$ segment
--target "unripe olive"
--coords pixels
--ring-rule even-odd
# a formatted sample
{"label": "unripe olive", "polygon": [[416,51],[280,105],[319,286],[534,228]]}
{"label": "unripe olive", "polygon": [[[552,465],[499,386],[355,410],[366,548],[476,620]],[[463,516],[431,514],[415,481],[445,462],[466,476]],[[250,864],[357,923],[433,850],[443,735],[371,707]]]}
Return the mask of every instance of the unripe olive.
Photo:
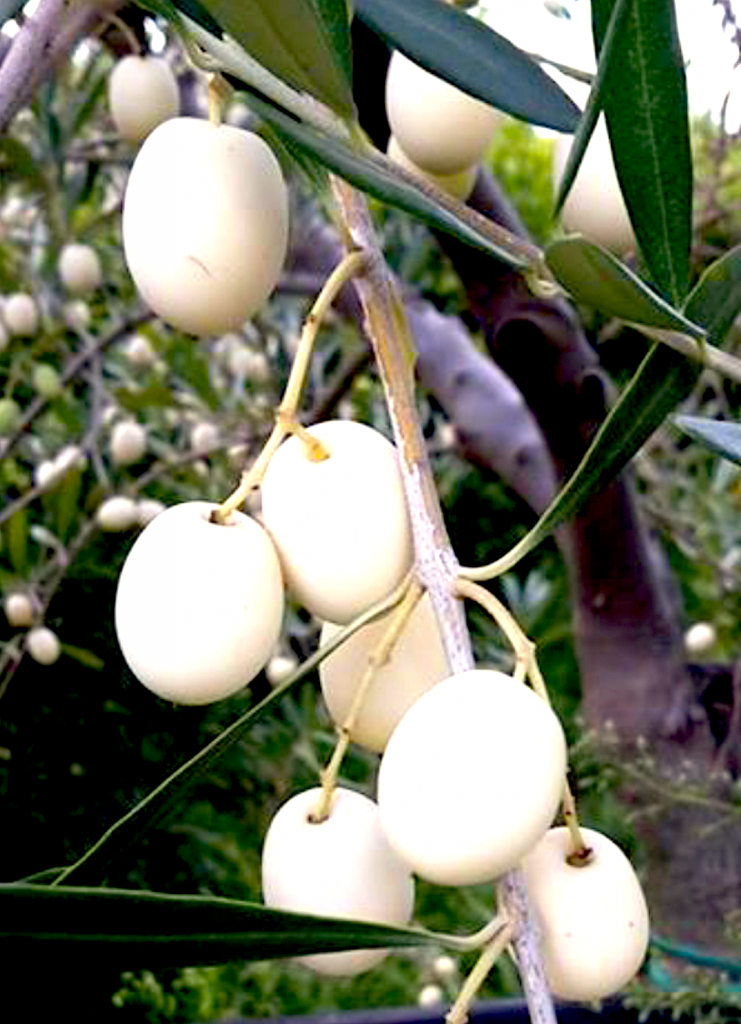
{"label": "unripe olive", "polygon": [[26,649],[33,660],[42,665],[50,665],[57,661],[61,653],[61,645],[56,633],[44,626],[38,626],[30,630],[26,636],[25,641]]}
{"label": "unripe olive", "polygon": [[15,427],[20,417],[20,407],[17,402],[10,398],[2,398],[0,401],[0,434],[6,434],[11,432]]}
{"label": "unripe olive", "polygon": [[136,540],[127,557],[119,579],[115,604],[115,622],[119,643],[130,669],[146,687],[165,699],[184,704],[203,704],[229,697],[247,684],[263,667],[273,651],[280,632],[283,607],[283,588],[278,559],[268,535],[255,521],[236,511],[221,525],[210,520],[218,506],[207,502],[195,501],[172,506],[154,518]]}
{"label": "unripe olive", "polygon": [[34,365],[32,372],[32,384],[37,393],[42,396],[49,399],[56,397],[60,394],[62,389],[59,375],[56,369],[48,363],[39,362]]}
{"label": "unripe olive", "polygon": [[278,162],[267,144],[253,133],[192,118],[175,118],[159,126],[145,141],[132,167],[124,200],[123,239],[128,268],[142,296],[159,316],[174,326],[199,336],[236,329],[262,305],[276,284],[284,261],[288,238],[288,195]]}
{"label": "unripe olive", "polygon": [[478,171],[476,164],[455,173],[447,175],[437,175],[430,172],[421,170],[404,152],[392,134],[387,147],[387,155],[389,159],[411,173],[429,181],[443,191],[463,202],[467,200],[471,193],[475,184]]}
{"label": "unripe olive", "polygon": [[140,424],[132,420],[125,420],[114,425],[110,437],[110,451],[112,460],[116,466],[127,466],[138,462],[144,455],[147,445],[146,429]]}
{"label": "unripe olive", "polygon": [[139,516],[137,504],[132,498],[122,495],[114,495],[103,501],[96,510],[96,522],[104,532],[120,532],[128,530],[138,524]]}
{"label": "unripe olive", "polygon": [[29,627],[33,624],[34,610],[33,603],[30,597],[26,593],[16,592],[8,595],[5,599],[3,605],[6,618],[9,624],[15,628],[24,628]]}
{"label": "unripe olive", "polygon": [[297,600],[321,619],[344,624],[387,595],[400,583],[412,564],[412,537],[396,448],[379,432],[358,422],[336,420],[315,424],[308,431],[326,450],[330,457],[315,461],[303,441],[294,435],[283,443],[271,460],[262,484],[262,518],[278,549],[286,581]]}
{"label": "unripe olive", "polygon": [[110,112],[118,133],[124,139],[131,142],[139,142],[161,123],[178,115],[180,108],[180,100],[177,82],[169,63],[164,59],[152,56],[128,55],[117,62],[111,73],[108,83],[108,100]]}
{"label": "unripe olive", "polygon": [[421,170],[437,175],[451,175],[464,170],[479,162],[484,155],[502,115],[492,107],[473,97],[416,64],[396,50],[390,59],[386,82],[386,111],[392,133],[406,156]]}
{"label": "unripe olive", "polygon": [[[351,733],[351,739],[376,753],[383,751],[392,732],[407,710],[431,687],[449,676],[450,670],[429,597],[424,595],[405,625],[386,662],[376,668]],[[340,726],[345,722],[361,679],[394,614],[394,610],[364,626],[321,662],[319,672],[323,695],[333,721]],[[330,640],[340,627],[326,622],[321,633],[321,643]]]}
{"label": "unripe olive", "polygon": [[560,722],[551,708],[526,685],[498,671],[472,670],[449,677],[429,690],[408,710],[388,741],[379,769],[378,800],[381,824],[392,846],[417,875],[441,885],[467,885],[493,880],[514,867],[550,827],[562,796],[566,766],[566,745]]}
{"label": "unripe olive", "polygon": [[33,336],[37,332],[39,325],[39,315],[37,306],[33,297],[25,293],[14,293],[3,300],[2,315],[6,326],[11,335],[25,337]]}
{"label": "unripe olive", "polygon": [[71,330],[85,330],[90,324],[92,317],[91,311],[87,302],[82,299],[75,299],[64,303],[62,310],[62,315],[66,326]]}
{"label": "unripe olive", "polygon": [[102,279],[102,271],[99,258],[96,251],[88,245],[77,243],[71,243],[64,246],[60,253],[58,263],[58,271],[61,282],[67,291],[75,295],[84,295],[93,292],[100,286]]}
{"label": "unripe olive", "polygon": [[[334,791],[329,818],[318,823],[311,819],[319,803],[320,789],[316,788],[297,794],[282,806],[272,820],[266,836],[262,854],[262,884],[265,903],[272,908],[296,912],[355,919],[382,924],[401,926],[408,924],[414,904],[414,884],[410,871],[391,849],[380,828],[376,804],[361,794],[341,787]],[[300,957],[299,961],[321,973],[331,975],[354,975],[373,967],[387,955],[387,949],[362,949]]]}
{"label": "unripe olive", "polygon": [[592,854],[585,864],[573,865],[567,860],[572,849],[570,834],[565,827],[549,830],[523,860],[522,866],[530,898],[541,927],[541,951],[548,983],[554,994],[562,999],[591,1001],[601,999],[616,992],[636,974],[646,954],[649,937],[649,916],[643,892],[631,864],[619,848],[603,834],[584,828],[580,831]]}
{"label": "unripe olive", "polygon": [[[608,249],[620,255],[635,247],[635,238],[614,167],[607,129],[602,116],[596,127],[562,211],[562,224],[567,231],[579,232]],[[573,140],[570,135],[558,135],[553,151],[554,167],[554,180],[557,188],[560,183]]]}

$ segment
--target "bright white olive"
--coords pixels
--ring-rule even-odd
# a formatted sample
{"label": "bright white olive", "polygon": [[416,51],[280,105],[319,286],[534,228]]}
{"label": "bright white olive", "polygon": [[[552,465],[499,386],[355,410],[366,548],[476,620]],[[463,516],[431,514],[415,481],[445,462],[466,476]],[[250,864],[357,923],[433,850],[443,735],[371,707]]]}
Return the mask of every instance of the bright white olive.
{"label": "bright white olive", "polygon": [[426,1008],[436,1006],[444,1002],[445,997],[442,989],[438,984],[431,983],[424,986],[420,991],[417,998],[417,1002],[420,1007]]}
{"label": "bright white olive", "polygon": [[95,516],[98,526],[105,532],[119,532],[126,531],[137,525],[139,521],[139,515],[136,501],[124,495],[115,495],[106,499],[98,506]]}
{"label": "bright white olive", "polygon": [[697,622],[690,627],[686,632],[684,638],[685,651],[689,654],[702,654],[706,652],[716,644],[718,639],[716,628],[710,623],[706,622]]}
{"label": "bright white olive", "polygon": [[42,665],[50,665],[57,661],[61,653],[61,645],[56,633],[44,626],[38,626],[30,630],[26,636],[25,641],[26,649],[33,660]]}
{"label": "bright white olive", "polygon": [[131,169],[123,207],[123,242],[128,269],[144,299],[161,318],[179,329],[201,336],[232,330],[249,318],[266,300],[276,284],[286,255],[288,236],[288,196],[279,165],[268,145],[254,133],[193,118],[174,118],[161,125],[146,139]]}
{"label": "bright white olive", "polygon": [[3,603],[4,612],[9,625],[15,628],[23,628],[30,627],[33,622],[34,612],[33,603],[30,597],[24,593],[16,592],[8,595],[5,599]]}
{"label": "bright white olive", "polygon": [[447,175],[438,175],[420,169],[406,154],[402,149],[394,136],[392,134],[387,147],[387,155],[389,159],[411,173],[421,177],[435,185],[443,191],[463,202],[467,200],[471,193],[475,184],[478,170],[477,165],[473,165],[455,173]]}
{"label": "bright white olive", "polygon": [[137,501],[137,516],[139,525],[143,527],[147,525],[157,516],[165,510],[166,506],[160,501],[156,499],[142,498]]}
{"label": "bright white olive", "polygon": [[[635,247],[635,239],[614,167],[610,145],[604,118],[600,118],[562,211],[562,224],[567,231],[583,233],[587,238],[618,254],[622,254]],[[556,140],[553,151],[554,167],[554,180],[557,188],[561,180],[573,139],[571,135],[560,135]]]}
{"label": "bright white olive", "polygon": [[390,593],[409,570],[412,560],[412,538],[396,448],[378,431],[357,422],[333,420],[311,426],[310,433],[324,446],[330,457],[318,461],[311,456],[304,441],[294,435],[285,441],[272,458],[262,484],[262,512],[265,525],[277,545],[287,584],[298,601],[319,618],[344,624]]}
{"label": "bright white olive", "polygon": [[448,955],[443,954],[435,958],[432,967],[433,972],[436,977],[443,981],[451,981],[458,976],[458,965],[455,959]]}
{"label": "bright white olive", "polygon": [[93,292],[100,286],[102,279],[102,271],[100,261],[96,251],[88,245],[77,243],[71,243],[64,246],[60,253],[57,267],[60,280],[67,291],[75,295],[84,295]]}
{"label": "bright white olive", "polygon": [[61,480],[65,472],[51,459],[43,460],[35,467],[33,477],[34,481],[34,485],[44,491],[50,490]]}
{"label": "bright white olive", "polygon": [[263,667],[273,651],[280,632],[283,609],[283,588],[278,559],[269,536],[255,521],[235,511],[223,525],[209,519],[218,506],[207,502],[194,501],[172,506],[153,519],[136,540],[127,557],[119,579],[115,603],[115,622],[119,643],[130,669],[146,687],[165,699],[184,704],[204,704],[230,696],[247,684]]}
{"label": "bright white olive", "polygon": [[195,452],[200,452],[215,447],[219,441],[219,434],[218,427],[213,423],[206,421],[199,421],[192,426],[190,433],[190,443],[191,449]]}
{"label": "bright white olive", "polygon": [[436,685],[410,708],[392,734],[381,762],[378,781],[378,802],[382,826],[392,846],[419,876],[442,885],[462,885],[486,882],[513,868],[550,826],[558,808],[563,789],[566,767],[566,745],[560,722],[550,707],[527,686],[497,670],[473,670],[452,676]]}
{"label": "bright white olive", "polygon": [[127,466],[138,462],[143,456],[147,447],[147,437],[145,427],[132,420],[125,420],[114,425],[110,435],[109,448],[113,463],[118,466]]}
{"label": "bright white olive", "polygon": [[33,336],[39,328],[39,314],[37,305],[33,297],[25,293],[15,293],[6,297],[3,303],[2,314],[7,329],[11,335],[23,337]]}
{"label": "bright white olive", "polygon": [[283,683],[298,667],[298,662],[294,655],[280,654],[276,654],[269,660],[264,671],[269,682],[273,686],[277,686]]}
{"label": "bright white olive", "polygon": [[109,109],[118,133],[123,139],[132,142],[139,142],[161,123],[180,114],[180,98],[176,78],[168,62],[159,57],[128,55],[117,62],[110,75],[108,83],[108,97]]}
{"label": "bright white olive", "polygon": [[235,377],[257,383],[264,383],[270,378],[270,367],[266,356],[261,352],[257,352],[244,345],[240,345],[229,352],[227,359],[228,371]]}
{"label": "bright white olive", "polygon": [[70,444],[65,446],[58,452],[53,461],[55,469],[59,473],[60,477],[65,475],[72,470],[84,470],[87,465],[87,460],[83,451],[78,445]]}
{"label": "bright white olive", "polygon": [[641,886],[629,861],[617,845],[604,835],[590,829],[581,829],[593,857],[583,866],[573,866],[568,861],[571,843],[567,828],[559,827],[550,830],[526,856],[522,865],[530,897],[541,926],[541,948],[547,980],[554,994],[562,999],[588,1001],[601,999],[617,991],[636,974],[645,956],[649,938],[649,916]]}
{"label": "bright white olive", "polygon": [[469,168],[480,161],[491,141],[502,115],[492,107],[473,97],[416,64],[396,50],[390,59],[386,82],[386,112],[392,133],[406,156],[421,170],[437,175],[451,175]]}
{"label": "bright white olive", "polygon": [[[360,793],[341,788],[335,789],[330,816],[320,823],[313,822],[312,816],[318,805],[321,789],[315,788],[296,795],[280,808],[268,828],[262,854],[262,885],[265,904],[281,910],[354,919],[402,927],[410,921],[414,902],[414,884],[410,871],[392,851],[381,830],[375,803]],[[321,973],[331,975],[354,975],[373,967],[387,955],[387,949],[363,949],[304,956],[299,961]]]}
{"label": "bright white olive", "polygon": [[[429,597],[424,595],[407,622],[387,661],[376,669],[351,734],[353,741],[375,752],[383,751],[392,732],[405,713],[427,690],[451,674]],[[393,611],[361,628],[331,654],[320,663],[319,672],[323,696],[333,721],[338,725],[343,725],[350,710],[355,693],[372,656],[388,627]],[[332,623],[325,623],[321,636],[322,644],[331,639],[341,627]]]}
{"label": "bright white olive", "polygon": [[132,365],[140,367],[152,367],[156,361],[157,355],[148,338],[140,334],[135,334],[128,339],[123,349],[124,354],[126,358]]}

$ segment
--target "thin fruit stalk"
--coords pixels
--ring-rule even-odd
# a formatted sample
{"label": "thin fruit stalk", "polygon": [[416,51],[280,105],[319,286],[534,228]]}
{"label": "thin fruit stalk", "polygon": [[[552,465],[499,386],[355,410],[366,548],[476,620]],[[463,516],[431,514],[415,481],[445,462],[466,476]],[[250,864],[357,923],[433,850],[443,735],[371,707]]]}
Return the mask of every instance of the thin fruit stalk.
{"label": "thin fruit stalk", "polygon": [[[365,197],[339,178],[332,178],[332,184],[349,244],[368,255],[368,270],[354,281],[365,315],[367,328],[385,390],[390,417],[398,449],[415,542],[416,571],[420,582],[427,588],[439,624],[451,671],[456,674],[473,668],[473,657],[462,605],[456,596],[458,563],[450,545],[436,492],[416,411],[414,385],[414,347],[399,294],[378,246]],[[532,1024],[557,1024],[539,952],[536,929],[523,877],[519,871],[512,871],[502,881],[500,890],[516,928],[513,943],[529,1008]]]}

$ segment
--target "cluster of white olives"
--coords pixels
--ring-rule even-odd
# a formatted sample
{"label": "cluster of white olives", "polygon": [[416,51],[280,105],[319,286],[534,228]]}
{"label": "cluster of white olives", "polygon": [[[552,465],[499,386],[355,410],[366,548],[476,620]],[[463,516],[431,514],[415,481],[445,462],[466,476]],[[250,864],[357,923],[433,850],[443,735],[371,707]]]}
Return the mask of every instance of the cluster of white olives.
{"label": "cluster of white olives", "polygon": [[395,51],[390,60],[386,82],[386,113],[392,133],[388,149],[388,157],[411,171],[421,175],[462,201],[468,198],[475,182],[477,165],[486,153],[502,117],[501,113],[416,64],[399,51]]}
{"label": "cluster of white olives", "polygon": [[123,206],[123,239],[126,262],[139,292],[155,313],[176,328],[202,337],[239,328],[266,300],[276,284],[284,262],[288,240],[288,195],[279,164],[268,145],[256,134],[232,126],[189,117],[175,117],[161,123],[145,139],[130,171]]}
{"label": "cluster of white olives", "polygon": [[3,602],[3,610],[8,624],[15,629],[28,629],[24,641],[25,649],[34,661],[42,665],[50,665],[57,661],[61,654],[61,644],[56,634],[48,626],[34,624],[37,614],[37,605],[32,595],[22,591],[8,593]]}

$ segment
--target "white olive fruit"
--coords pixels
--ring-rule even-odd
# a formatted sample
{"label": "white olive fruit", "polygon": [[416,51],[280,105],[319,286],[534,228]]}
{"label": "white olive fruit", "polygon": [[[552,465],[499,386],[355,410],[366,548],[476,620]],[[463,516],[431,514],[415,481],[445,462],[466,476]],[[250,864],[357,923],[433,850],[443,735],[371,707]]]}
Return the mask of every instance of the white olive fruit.
{"label": "white olive fruit", "polygon": [[50,665],[57,661],[61,653],[61,644],[56,634],[46,626],[39,626],[32,629],[26,634],[25,641],[26,649],[33,660],[42,665]]}
{"label": "white olive fruit", "polygon": [[33,476],[34,486],[43,491],[51,490],[62,478],[64,474],[52,459],[44,459],[35,467]]}
{"label": "white olive fruit", "polygon": [[433,982],[424,986],[420,991],[417,998],[417,1002],[420,1007],[426,1008],[436,1006],[444,1002],[445,996],[441,987]]}
{"label": "white olive fruit", "polygon": [[[634,249],[635,239],[614,167],[610,145],[604,118],[600,117],[562,211],[562,224],[567,231],[583,233],[587,238],[618,254]],[[556,140],[553,151],[554,169],[554,181],[559,187],[574,136],[560,135]]]}
{"label": "white olive fruit", "polygon": [[378,801],[382,826],[392,846],[420,877],[442,885],[465,885],[490,881],[514,867],[551,825],[562,795],[566,768],[566,745],[560,722],[551,708],[526,685],[498,671],[475,669],[449,677],[432,688],[408,710],[389,740],[379,768]]}
{"label": "white olive fruit", "polygon": [[491,141],[502,115],[492,107],[471,96],[413,62],[399,51],[395,51],[390,59],[386,82],[386,112],[392,133],[406,156],[421,170],[438,175],[451,175],[469,168],[480,161]]}
{"label": "white olive fruit", "polygon": [[145,427],[132,420],[124,420],[114,425],[111,431],[109,442],[109,448],[112,461],[116,466],[127,466],[138,462],[143,456],[147,447],[147,436]]}
{"label": "white olive fruit", "polygon": [[100,286],[102,279],[102,271],[100,261],[97,253],[91,246],[79,243],[69,243],[63,247],[59,256],[57,268],[60,279],[65,289],[73,295],[85,295],[93,292]]}
{"label": "white olive fruit", "polygon": [[432,965],[432,969],[434,976],[442,981],[452,981],[458,976],[459,970],[456,960],[453,957],[443,954],[435,958]]}
{"label": "white olive fruit", "polygon": [[270,376],[270,367],[266,356],[261,352],[257,352],[244,345],[240,345],[229,352],[227,359],[227,365],[230,373],[235,377],[255,383],[266,383]]}
{"label": "white olive fruit", "polygon": [[15,293],[6,297],[3,303],[2,314],[7,329],[12,336],[29,337],[35,335],[39,327],[39,314],[37,304],[31,295],[24,293]]}
{"label": "white olive fruit", "polygon": [[193,118],[175,118],[157,127],[145,141],[130,172],[123,208],[123,242],[128,269],[144,299],[161,318],[181,330],[202,336],[232,330],[249,318],[266,300],[276,284],[286,255],[288,236],[288,195],[279,165],[268,145],[254,133]]}
{"label": "white olive fruit", "polygon": [[475,164],[455,173],[447,175],[437,175],[420,169],[404,152],[394,136],[392,134],[387,147],[387,155],[388,159],[410,172],[430,182],[446,193],[463,202],[467,200],[473,190],[479,168]]}
{"label": "white olive fruit", "polygon": [[344,624],[390,593],[409,570],[412,560],[412,537],[396,448],[378,431],[357,422],[333,420],[311,426],[310,431],[330,455],[320,461],[312,457],[305,442],[294,436],[285,440],[271,460],[262,484],[262,518],[278,549],[286,581],[295,598],[320,619]]}
{"label": "white olive fruit", "polygon": [[98,507],[95,514],[95,518],[98,525],[104,532],[121,532],[129,530],[140,523],[136,500],[124,495],[114,495],[104,500]]}
{"label": "white olive fruit", "polygon": [[283,609],[283,588],[278,559],[269,536],[256,522],[239,512],[233,512],[224,525],[210,521],[217,505],[196,500],[171,506],[151,521],[132,546],[119,578],[115,602],[115,622],[119,643],[130,669],[147,688],[165,699],[184,704],[203,704],[229,697],[248,683],[263,667],[273,651],[280,632]]}
{"label": "white olive fruit", "polygon": [[686,652],[693,655],[705,653],[717,643],[718,638],[716,629],[711,623],[705,622],[696,622],[686,632],[684,636],[684,644]]}
{"label": "white olive fruit", "polygon": [[219,441],[219,431],[217,426],[213,423],[206,421],[197,421],[190,430],[190,443],[191,449],[195,452],[202,452],[212,448],[216,447]]}
{"label": "white olive fruit", "polygon": [[275,654],[268,662],[265,669],[265,673],[269,683],[273,686],[278,686],[284,682],[298,667],[298,662],[295,656],[291,654]]}
{"label": "white olive fruit", "polygon": [[[449,666],[429,597],[426,593],[412,613],[386,662],[376,668],[350,735],[355,742],[375,752],[383,751],[392,732],[407,710],[429,689],[450,675]],[[364,626],[321,662],[319,669],[322,692],[331,717],[337,725],[344,725],[357,689],[369,664],[370,659],[388,629],[393,611]],[[332,623],[325,623],[321,635],[321,644],[330,640],[341,627]]]}
{"label": "white olive fruit", "polygon": [[8,594],[3,603],[4,612],[9,625],[15,628],[25,628],[32,626],[34,615],[34,609],[32,600],[27,594],[19,592]]}
{"label": "white olive fruit", "polygon": [[[262,884],[264,900],[269,907],[287,911],[347,918],[401,927],[409,922],[414,904],[414,883],[410,872],[389,846],[380,827],[376,803],[361,794],[342,788],[335,789],[329,817],[318,823],[312,820],[322,790],[315,788],[297,794],[280,808],[269,826],[262,853]],[[373,967],[387,955],[387,949],[363,949],[304,956],[299,961],[321,973],[331,975],[354,975]]]}
{"label": "white olive fruit", "polygon": [[138,524],[143,527],[147,525],[157,516],[165,510],[166,506],[160,501],[156,499],[146,498],[142,498],[137,501],[137,516]]}
{"label": "white olive fruit", "polygon": [[62,309],[62,316],[65,324],[70,330],[77,331],[84,330],[90,325],[92,318],[90,307],[84,299],[74,299],[64,303]]}
{"label": "white olive fruit", "polygon": [[138,367],[152,367],[156,361],[157,355],[148,338],[140,334],[135,334],[126,341],[123,350],[124,354],[129,363]]}
{"label": "white olive fruit", "polygon": [[645,956],[649,939],[649,916],[641,886],[629,861],[617,845],[604,835],[591,829],[581,829],[586,844],[592,851],[591,859],[580,867],[569,864],[571,841],[567,828],[560,827],[549,830],[523,860],[522,866],[530,897],[541,926],[541,948],[547,980],[554,994],[563,999],[585,1001],[601,999],[617,991],[636,974]]}
{"label": "white olive fruit", "polygon": [[57,454],[53,460],[55,468],[61,477],[74,470],[82,471],[87,467],[87,460],[84,452],[80,446],[73,444],[69,444],[64,446]]}
{"label": "white olive fruit", "polygon": [[108,85],[108,97],[109,109],[117,131],[122,138],[131,142],[139,142],[161,123],[180,114],[180,98],[176,78],[168,62],[161,57],[128,55],[117,62],[109,76]]}

